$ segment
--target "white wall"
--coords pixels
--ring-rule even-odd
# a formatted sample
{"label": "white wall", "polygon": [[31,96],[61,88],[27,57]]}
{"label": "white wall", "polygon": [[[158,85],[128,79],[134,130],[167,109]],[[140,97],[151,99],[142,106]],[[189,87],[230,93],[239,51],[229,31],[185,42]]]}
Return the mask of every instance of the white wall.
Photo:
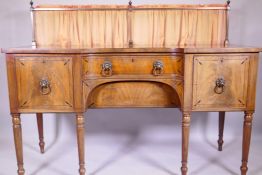
{"label": "white wall", "polygon": [[[87,122],[87,134],[113,134],[117,135],[126,134],[134,134],[148,132],[163,138],[165,136],[160,134],[166,131],[174,132],[174,137],[180,137],[180,127],[181,117],[180,112],[176,109],[127,109],[123,110],[111,109],[109,110],[90,110],[85,114],[88,115]],[[230,16],[230,39],[231,43],[262,47],[262,23],[260,18],[262,17],[262,0],[251,1],[245,0],[232,1],[232,8]],[[16,0],[1,1],[0,12],[0,48],[30,45],[31,41],[31,28],[29,10],[29,0],[26,1]],[[1,138],[8,138],[12,139],[11,119],[9,113],[9,105],[7,85],[7,78],[4,54],[0,54],[0,98],[1,102],[0,113],[0,146],[2,143]],[[74,115],[70,114],[65,115],[63,114],[56,115],[57,119],[54,114],[49,114],[45,121],[45,134],[47,138],[52,139],[57,136],[63,136],[68,137],[75,134]],[[217,113],[194,113],[192,118],[191,137],[201,136],[202,137],[217,137]],[[228,138],[242,135],[242,129],[243,113],[228,113],[226,120],[226,133]],[[259,136],[262,132],[262,83],[261,79],[262,61],[260,61],[260,70],[258,79],[257,94],[257,108],[255,116],[254,131],[254,136]],[[33,115],[22,115],[23,130],[25,139],[37,139],[36,122]],[[163,3],[220,3],[226,1],[216,0],[152,0],[133,0],[134,4]],[[38,0],[36,4],[49,4],[53,3],[60,4],[86,4],[90,3],[103,4],[107,1],[101,0]],[[110,4],[127,4],[129,0],[109,0]]]}

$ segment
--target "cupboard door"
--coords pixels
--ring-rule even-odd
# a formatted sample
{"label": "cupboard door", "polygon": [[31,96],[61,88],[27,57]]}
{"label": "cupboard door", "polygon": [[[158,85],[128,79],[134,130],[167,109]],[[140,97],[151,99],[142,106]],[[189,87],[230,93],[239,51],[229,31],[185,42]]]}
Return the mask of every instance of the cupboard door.
{"label": "cupboard door", "polygon": [[235,109],[242,109],[246,107],[247,96],[248,80],[250,56],[248,55],[195,55],[194,58],[193,69],[194,67],[193,82],[193,109],[200,110],[210,109],[211,110],[228,109],[226,108]]}
{"label": "cupboard door", "polygon": [[16,70],[17,85],[19,109],[26,109],[39,110],[50,111],[72,109],[73,107],[73,87],[72,64],[72,58],[64,56],[59,57],[53,56],[48,57],[46,56],[41,57],[41,56],[20,56],[15,58]]}

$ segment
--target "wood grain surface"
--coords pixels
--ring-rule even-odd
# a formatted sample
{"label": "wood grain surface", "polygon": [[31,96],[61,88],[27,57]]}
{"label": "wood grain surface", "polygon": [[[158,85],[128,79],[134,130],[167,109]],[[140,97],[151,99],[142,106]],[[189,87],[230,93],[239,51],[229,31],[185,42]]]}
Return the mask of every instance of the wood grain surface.
{"label": "wood grain surface", "polygon": [[[194,55],[194,67],[193,100],[193,109],[218,108],[223,108],[227,107],[232,109],[233,108],[237,108],[242,109],[246,108],[248,82],[249,68],[250,55]],[[216,81],[220,78],[224,79],[225,83],[224,92],[218,95],[215,91]]]}
{"label": "wood grain surface", "polygon": [[[17,88],[18,96],[18,104],[20,109],[50,109],[54,108],[55,109],[59,108],[64,109],[69,109],[73,108],[73,89],[72,66],[72,57],[63,56],[59,57],[55,56],[48,57],[44,56],[45,57],[37,56],[33,57],[29,56],[21,56],[15,57],[16,75]],[[50,84],[50,94],[48,89],[44,90],[46,94],[41,93],[40,81],[44,79],[48,80]]]}
{"label": "wood grain surface", "polygon": [[153,66],[156,61],[161,62],[163,65],[163,73],[158,76],[173,75],[171,74],[183,75],[183,57],[181,56],[167,56],[163,55],[163,56],[158,55],[146,56],[119,56],[104,55],[100,56],[90,56],[86,58],[84,58],[84,62],[83,63],[84,67],[83,70],[87,78],[97,77],[101,77],[102,66],[101,65],[106,62],[110,62],[112,65],[112,76],[119,75],[153,75]]}

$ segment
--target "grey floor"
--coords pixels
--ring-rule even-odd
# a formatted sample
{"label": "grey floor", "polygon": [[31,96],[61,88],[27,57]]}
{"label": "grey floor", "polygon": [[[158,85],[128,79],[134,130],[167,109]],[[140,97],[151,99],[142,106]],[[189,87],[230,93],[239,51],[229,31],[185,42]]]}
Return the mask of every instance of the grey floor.
{"label": "grey floor", "polygon": [[[170,132],[160,129],[161,135],[156,133],[150,133],[134,134],[119,136],[115,136],[111,134],[89,135],[86,138],[86,166],[88,175],[179,175],[180,159],[180,139],[172,138]],[[62,137],[55,140],[47,140],[47,149],[44,155],[39,154],[37,138],[28,138],[24,139],[25,168],[27,175],[75,175],[78,171],[77,146],[75,140],[70,137]],[[240,174],[239,168],[241,157],[241,139],[228,139],[225,144],[223,153],[216,150],[216,139],[196,139],[192,138],[190,142],[189,167],[189,174],[194,175],[235,175]],[[14,148],[12,139],[1,139],[2,143],[0,149],[0,175],[16,175],[16,162]],[[249,175],[262,175],[262,150],[261,152],[262,139],[257,138],[253,138],[251,147]],[[163,132],[166,132],[166,136],[163,138]]]}

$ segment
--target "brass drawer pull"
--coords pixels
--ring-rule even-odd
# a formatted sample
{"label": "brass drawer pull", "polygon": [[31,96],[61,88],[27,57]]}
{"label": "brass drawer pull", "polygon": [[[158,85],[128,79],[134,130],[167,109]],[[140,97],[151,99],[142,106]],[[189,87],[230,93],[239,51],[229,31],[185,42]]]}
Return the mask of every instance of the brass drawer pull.
{"label": "brass drawer pull", "polygon": [[214,89],[214,92],[217,94],[222,94],[224,91],[225,86],[225,82],[224,78],[218,78],[216,81],[216,85]]}
{"label": "brass drawer pull", "polygon": [[41,80],[40,81],[40,91],[42,95],[47,95],[51,93],[51,89],[49,81],[47,79],[43,79]]}
{"label": "brass drawer pull", "polygon": [[102,76],[112,76],[112,67],[113,67],[111,62],[109,61],[105,61],[102,65],[102,71],[101,72]]}
{"label": "brass drawer pull", "polygon": [[162,74],[163,74],[164,68],[164,66],[162,62],[160,61],[155,61],[153,64],[153,75],[158,76]]}

